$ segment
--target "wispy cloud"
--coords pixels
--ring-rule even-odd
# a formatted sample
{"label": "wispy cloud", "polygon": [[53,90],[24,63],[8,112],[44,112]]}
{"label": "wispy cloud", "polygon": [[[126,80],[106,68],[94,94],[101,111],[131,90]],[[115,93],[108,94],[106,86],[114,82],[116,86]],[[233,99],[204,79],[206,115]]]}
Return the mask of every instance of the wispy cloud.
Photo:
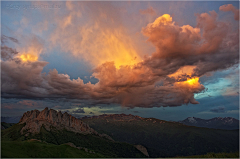
{"label": "wispy cloud", "polygon": [[209,110],[212,112],[219,113],[224,113],[225,111],[225,107],[216,107]]}
{"label": "wispy cloud", "polygon": [[149,7],[151,8],[148,8],[144,10],[140,9],[139,13],[140,12],[142,14],[156,15],[156,11],[152,8],[154,7]]}

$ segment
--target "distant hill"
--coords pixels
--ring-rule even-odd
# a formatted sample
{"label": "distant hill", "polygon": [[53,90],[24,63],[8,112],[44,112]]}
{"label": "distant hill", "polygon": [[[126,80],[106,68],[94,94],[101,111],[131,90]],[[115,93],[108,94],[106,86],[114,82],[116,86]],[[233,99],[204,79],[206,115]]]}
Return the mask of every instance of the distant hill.
{"label": "distant hill", "polygon": [[14,117],[1,117],[1,122],[10,123],[18,123],[20,120],[22,116],[16,116]]}
{"label": "distant hill", "polygon": [[3,130],[8,128],[14,125],[15,124],[17,123],[9,123],[1,122],[1,130]]}
{"label": "distant hill", "polygon": [[204,127],[208,128],[221,129],[232,130],[239,129],[239,120],[236,119],[231,117],[227,117],[221,118],[223,117],[218,117],[206,120],[204,119],[193,117],[189,117],[184,120],[179,122],[190,126]]}
{"label": "distant hill", "polygon": [[99,133],[103,133],[107,134],[116,141],[125,142],[136,145],[137,144],[143,145],[147,150],[150,157],[166,157],[185,156],[200,155],[204,155],[211,152],[219,153],[239,152],[239,130],[221,130],[189,126],[183,124],[178,122],[170,122],[162,120],[151,118],[144,118],[137,116],[121,114],[114,114],[112,115],[103,115],[97,116],[80,118],[82,120]]}
{"label": "distant hill", "polygon": [[[115,141],[109,136],[105,134],[99,133],[93,129],[87,124],[80,120],[66,113],[63,114],[52,109],[45,108],[43,111],[34,110],[24,113],[19,123],[1,131],[1,157],[52,157],[69,157],[80,158],[84,157],[123,158],[142,158],[147,157],[142,150],[142,145],[141,147],[126,143]],[[66,143],[75,149],[67,148]],[[28,142],[33,139],[39,142]],[[64,154],[63,152],[68,153],[72,154]],[[46,148],[49,148],[46,152]],[[66,147],[68,150],[65,150]]]}

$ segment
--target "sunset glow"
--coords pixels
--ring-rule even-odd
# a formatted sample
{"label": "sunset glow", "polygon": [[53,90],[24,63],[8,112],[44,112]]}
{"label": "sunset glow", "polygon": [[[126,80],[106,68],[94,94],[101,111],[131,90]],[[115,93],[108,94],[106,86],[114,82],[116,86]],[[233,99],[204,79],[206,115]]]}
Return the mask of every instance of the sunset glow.
{"label": "sunset glow", "polygon": [[23,62],[27,62],[28,61],[33,62],[38,60],[38,57],[34,55],[28,54],[22,54],[20,57]]}
{"label": "sunset glow", "polygon": [[[55,108],[59,110],[66,110],[70,113],[84,107],[89,109],[79,111],[84,115],[122,112],[131,114],[136,113],[149,116],[172,118],[184,118],[187,111],[190,116],[216,116],[212,110],[219,106],[226,107],[217,115],[228,116],[235,116],[238,109],[239,93],[239,3],[223,1],[209,2],[194,1],[190,3],[182,1],[171,2],[153,1],[130,2],[100,1],[66,1],[53,2],[49,1],[26,1],[12,2],[2,1],[2,7],[1,72],[2,98],[3,112],[8,112],[7,108],[17,109],[16,114],[20,108],[29,109],[29,105],[24,102],[18,102],[22,99],[27,100],[33,99],[31,108],[46,106],[54,100],[53,104],[49,104],[49,108]],[[192,113],[188,107],[184,105],[190,105]],[[179,115],[178,111],[185,115]],[[92,106],[98,108],[93,110]]]}
{"label": "sunset glow", "polygon": [[194,78],[188,78],[187,81],[184,82],[187,83],[190,85],[193,85],[200,84],[198,83],[199,79],[198,77]]}
{"label": "sunset glow", "polygon": [[2,150],[1,157],[10,158],[22,157],[51,158],[147,158],[226,157],[237,158],[239,146],[239,77],[239,1],[233,1],[100,1],[79,0],[73,1],[11,1],[1,1],[1,90]]}

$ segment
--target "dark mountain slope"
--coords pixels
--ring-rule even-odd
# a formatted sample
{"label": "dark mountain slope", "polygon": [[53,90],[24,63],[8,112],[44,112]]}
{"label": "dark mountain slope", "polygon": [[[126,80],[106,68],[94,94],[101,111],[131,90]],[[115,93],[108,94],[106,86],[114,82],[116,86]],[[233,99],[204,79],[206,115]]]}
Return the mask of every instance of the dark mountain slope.
{"label": "dark mountain slope", "polygon": [[176,122],[169,122],[152,118],[142,118],[137,116],[120,114],[116,114],[114,115],[104,115],[96,117],[82,118],[82,120],[95,130],[99,132],[107,134],[117,141],[127,142],[133,144],[138,144],[142,145],[146,147],[149,153],[150,157],[169,157],[180,156],[201,155],[205,154],[209,152],[235,152],[239,150],[239,137],[238,130],[228,131],[230,130],[218,130],[206,128],[200,128],[191,126],[187,126],[183,124]]}

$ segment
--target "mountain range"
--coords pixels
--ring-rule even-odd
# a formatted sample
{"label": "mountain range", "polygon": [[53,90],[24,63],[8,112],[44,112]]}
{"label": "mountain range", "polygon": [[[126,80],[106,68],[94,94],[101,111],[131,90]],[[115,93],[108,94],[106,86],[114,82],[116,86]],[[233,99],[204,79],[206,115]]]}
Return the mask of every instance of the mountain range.
{"label": "mountain range", "polygon": [[200,127],[212,128],[217,129],[223,129],[230,130],[239,129],[239,120],[236,119],[231,117],[227,117],[221,118],[223,117],[217,117],[210,119],[204,119],[193,117],[189,117],[184,120],[179,122],[186,125]]}
{"label": "mountain range", "polygon": [[10,123],[18,123],[22,116],[16,116],[12,117],[1,117],[1,122]]}
{"label": "mountain range", "polygon": [[[178,122],[189,126],[203,127],[208,128],[221,129],[232,130],[239,129],[239,120],[236,119],[231,117],[217,117],[210,119],[204,119],[193,117],[189,117],[184,120],[180,121],[176,121]],[[1,122],[10,123],[18,123],[22,117],[23,116],[16,116],[14,117],[1,117]],[[85,117],[80,118],[82,119],[91,118],[92,117]],[[98,118],[97,117],[97,116],[93,116],[92,118]],[[105,115],[100,115],[103,116]],[[138,117],[137,115],[136,117]],[[174,122],[173,120],[172,122]]]}
{"label": "mountain range", "polygon": [[[64,157],[71,157],[77,158],[78,157],[93,158],[97,157],[112,158],[136,157],[141,158],[147,157],[144,151],[144,147],[140,145],[134,145],[126,143],[114,141],[111,137],[103,133],[99,133],[90,127],[89,125],[67,113],[60,113],[62,112],[51,109],[46,108],[41,111],[35,110],[29,111],[23,114],[23,115],[18,123],[6,129],[2,130],[1,135],[1,142],[2,146],[1,153],[2,157],[9,157],[13,158],[20,157],[24,158],[29,157],[39,157],[43,158],[50,157],[55,157],[59,158]],[[61,149],[67,149],[71,152],[70,156],[69,156],[68,152],[62,153]]]}
{"label": "mountain range", "polygon": [[[179,122],[172,122],[151,118],[143,118],[139,116],[120,114],[104,115],[89,117],[85,117],[78,119],[67,113],[46,108],[42,111],[34,110],[24,113],[17,124],[2,123],[5,129],[1,132],[2,157],[11,157],[13,158],[20,157],[24,158],[29,157],[42,157],[40,158],[53,157],[63,158],[71,157],[78,158],[82,157],[87,158],[106,157],[115,158],[121,158],[125,157],[129,158],[162,157],[193,156],[191,155],[204,155],[208,153],[228,153],[235,152],[235,156],[239,150],[239,130],[225,130],[199,127],[186,125]],[[193,120],[187,118],[188,122]]]}
{"label": "mountain range", "polygon": [[183,156],[200,155],[205,154],[209,152],[233,152],[238,151],[239,147],[239,130],[224,130],[198,127],[185,125],[181,123],[177,122],[171,122],[157,119],[153,118],[143,118],[138,116],[122,114],[113,114],[111,115],[102,115],[98,116],[88,117],[81,118],[82,121],[86,123],[95,130],[99,132],[104,133],[108,135],[116,141],[125,142],[136,145],[137,144],[144,145],[142,146],[146,147],[150,157],[170,157]]}

